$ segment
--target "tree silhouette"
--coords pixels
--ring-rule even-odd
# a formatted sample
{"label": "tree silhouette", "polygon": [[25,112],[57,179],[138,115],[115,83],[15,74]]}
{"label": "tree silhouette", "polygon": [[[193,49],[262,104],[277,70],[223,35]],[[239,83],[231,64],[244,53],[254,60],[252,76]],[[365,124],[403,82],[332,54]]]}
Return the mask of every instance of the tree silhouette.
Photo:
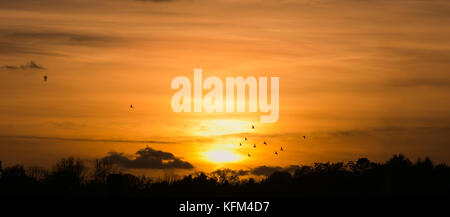
{"label": "tree silhouette", "polygon": [[[197,172],[178,178],[165,179],[156,181],[144,176],[140,177],[122,172],[105,159],[96,160],[91,170],[79,159],[71,157],[59,160],[51,171],[41,167],[31,167],[27,169],[22,165],[16,165],[2,168],[0,162],[0,195],[57,195],[74,196],[78,195],[91,196],[146,196],[150,197],[191,196],[285,196],[423,196],[450,196],[450,167],[444,164],[434,164],[429,158],[419,159],[413,163],[403,155],[399,154],[389,159],[386,163],[375,163],[366,158],[360,158],[355,161],[330,163],[316,163],[312,166],[291,166],[295,171],[279,167],[270,175],[257,181],[252,171],[221,169],[209,173]],[[272,168],[264,167],[267,171]]]}

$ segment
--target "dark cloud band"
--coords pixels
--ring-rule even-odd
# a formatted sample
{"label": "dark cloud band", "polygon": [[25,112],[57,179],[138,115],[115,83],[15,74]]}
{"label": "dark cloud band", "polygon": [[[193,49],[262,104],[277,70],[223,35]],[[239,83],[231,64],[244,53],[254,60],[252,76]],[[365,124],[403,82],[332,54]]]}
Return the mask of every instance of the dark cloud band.
{"label": "dark cloud band", "polygon": [[165,141],[149,140],[127,140],[107,139],[100,139],[80,138],[72,138],[52,137],[31,136],[0,136],[0,138],[6,138],[27,139],[48,140],[74,141],[75,142],[101,142],[122,143],[142,143],[163,144],[174,144],[174,142]]}
{"label": "dark cloud band", "polygon": [[103,158],[103,160],[108,161],[114,164],[117,164],[125,168],[130,169],[190,169],[194,168],[193,165],[176,157],[171,153],[157,150],[147,147],[148,148],[141,149],[136,152],[136,156],[134,159],[122,153],[115,152],[113,151]]}
{"label": "dark cloud band", "polygon": [[46,69],[42,66],[37,64],[33,61],[31,61],[25,64],[19,65],[5,65],[1,67],[8,70],[17,70],[22,69],[20,70],[35,69],[42,70]]}

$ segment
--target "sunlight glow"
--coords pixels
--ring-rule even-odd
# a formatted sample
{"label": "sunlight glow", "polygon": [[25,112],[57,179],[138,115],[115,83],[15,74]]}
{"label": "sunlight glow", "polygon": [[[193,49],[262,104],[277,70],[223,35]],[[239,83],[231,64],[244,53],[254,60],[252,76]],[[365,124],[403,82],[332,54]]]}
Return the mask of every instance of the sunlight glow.
{"label": "sunlight glow", "polygon": [[206,160],[215,163],[225,163],[236,162],[240,160],[241,158],[241,156],[229,150],[225,149],[213,149],[203,153],[204,156]]}
{"label": "sunlight glow", "polygon": [[252,123],[248,122],[249,121],[235,120],[227,120],[225,119],[221,120],[212,120],[202,121],[200,124],[199,122],[200,128],[196,133],[202,136],[213,136],[230,134],[241,133],[250,132],[251,130]]}

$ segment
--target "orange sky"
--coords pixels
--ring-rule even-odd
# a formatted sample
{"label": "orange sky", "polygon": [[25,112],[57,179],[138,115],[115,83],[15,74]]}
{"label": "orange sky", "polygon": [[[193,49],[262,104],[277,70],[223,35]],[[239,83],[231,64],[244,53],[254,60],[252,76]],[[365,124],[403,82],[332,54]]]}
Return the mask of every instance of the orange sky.
{"label": "orange sky", "polygon": [[[247,1],[203,0],[144,1],[128,0],[70,0],[14,1],[0,0],[0,80],[0,158],[5,164],[50,165],[60,158],[72,155],[87,159],[101,158],[111,151],[123,152],[130,155],[147,146],[172,153],[180,159],[192,163],[196,170],[210,170],[223,167],[242,169],[263,165],[284,166],[295,164],[309,164],[316,161],[345,161],[364,156],[376,161],[383,161],[395,153],[403,153],[412,159],[426,155],[439,162],[449,162],[450,144],[450,28],[450,3],[446,1],[392,0],[369,1],[347,0],[340,1],[322,0]],[[273,124],[259,124],[260,113],[199,113],[173,113],[169,102],[175,91],[170,88],[170,81],[178,75],[193,78],[193,68],[202,68],[204,76],[256,76],[280,76],[280,120]],[[4,66],[24,65],[32,60],[46,69],[11,69]],[[259,148],[237,147],[244,136],[250,137],[249,145],[257,143]],[[285,151],[277,157],[272,153],[282,145]],[[48,75],[48,82],[43,82],[42,75]],[[262,147],[263,140],[268,141],[268,146]],[[249,128],[255,123],[255,131]]]}

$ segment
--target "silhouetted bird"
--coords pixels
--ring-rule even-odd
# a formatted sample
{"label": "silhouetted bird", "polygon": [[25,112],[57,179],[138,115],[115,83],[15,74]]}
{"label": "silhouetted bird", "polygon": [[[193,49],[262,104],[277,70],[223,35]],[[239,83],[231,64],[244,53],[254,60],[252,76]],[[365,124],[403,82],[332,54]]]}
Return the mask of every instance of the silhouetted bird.
{"label": "silhouetted bird", "polygon": [[284,151],[284,150],[281,146],[280,151]]}
{"label": "silhouetted bird", "polygon": [[248,140],[246,136],[245,139],[246,142]]}
{"label": "silhouetted bird", "polygon": [[133,105],[131,103],[130,108],[131,109],[133,109]]}
{"label": "silhouetted bird", "polygon": [[275,155],[279,155],[278,154],[275,150]]}
{"label": "silhouetted bird", "polygon": [[44,82],[46,82],[48,77],[46,76],[48,75],[44,75],[43,80],[44,78]]}
{"label": "silhouetted bird", "polygon": [[264,145],[267,145],[266,141],[264,141]]}
{"label": "silhouetted bird", "polygon": [[253,147],[256,148],[256,144],[255,143]]}
{"label": "silhouetted bird", "polygon": [[252,123],[252,129],[255,129],[254,125]]}
{"label": "silhouetted bird", "polygon": [[306,136],[303,136],[304,139],[306,139]]}
{"label": "silhouetted bird", "polygon": [[242,146],[242,143],[240,143],[240,146]]}
{"label": "silhouetted bird", "polygon": [[248,153],[248,157],[251,157],[250,153],[249,155]]}

